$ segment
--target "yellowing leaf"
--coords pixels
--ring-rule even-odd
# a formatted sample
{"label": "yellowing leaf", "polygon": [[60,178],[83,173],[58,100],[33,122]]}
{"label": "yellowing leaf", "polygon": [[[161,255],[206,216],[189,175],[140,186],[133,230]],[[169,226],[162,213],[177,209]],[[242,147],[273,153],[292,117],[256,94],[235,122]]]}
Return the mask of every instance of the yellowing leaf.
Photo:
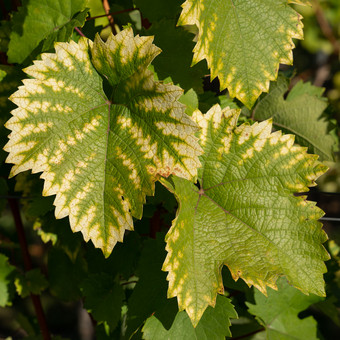
{"label": "yellowing leaf", "polygon": [[269,81],[276,79],[279,63],[292,64],[292,58],[293,38],[302,39],[303,35],[302,28],[301,16],[287,4],[287,0],[259,0],[255,1],[245,0],[188,0],[182,5],[183,9],[178,24],[183,25],[196,25],[199,30],[197,43],[194,49],[193,65],[205,58],[211,71],[211,78],[219,77],[221,89],[227,88],[232,97],[236,97],[249,108],[251,107],[262,92],[269,91]]}
{"label": "yellowing leaf", "polygon": [[317,221],[324,213],[312,202],[306,201],[306,197],[295,197],[294,193],[307,191],[309,186],[315,185],[315,181],[327,168],[317,161],[317,156],[307,154],[305,148],[294,145],[294,137],[290,135],[283,135],[279,132],[271,133],[271,120],[250,126],[246,124],[236,127],[239,110],[223,109],[216,105],[204,115],[196,111],[193,117],[201,127],[200,141],[205,153],[200,158],[203,167],[199,170],[200,190],[193,184],[184,179],[173,177],[169,180],[161,180],[169,189],[174,192],[179,203],[179,210],[171,228],[166,237],[168,255],[162,269],[168,272],[169,287],[168,297],[177,297],[180,310],[186,310],[195,327],[208,305],[215,306],[217,293],[223,293],[224,289],[221,276],[221,266],[227,265],[234,279],[242,278],[249,286],[253,285],[265,294],[267,286],[276,289],[276,281],[279,276],[285,275],[290,283],[305,293],[325,295],[323,274],[326,270],[324,262],[329,257],[322,244],[327,238],[321,227],[321,223]]}
{"label": "yellowing leaf", "polygon": [[[183,91],[176,86],[155,82],[152,73],[145,68],[160,51],[152,43],[152,37],[134,37],[131,29],[126,29],[115,37],[111,36],[105,44],[97,37],[95,43],[82,38],[78,43],[57,43],[55,54],[42,54],[42,61],[37,61],[24,71],[33,78],[24,80],[24,84],[10,98],[19,107],[12,112],[13,116],[5,126],[12,131],[5,149],[9,154],[7,162],[14,163],[11,176],[31,168],[33,173],[43,172],[41,176],[45,181],[43,195],[55,195],[56,217],[61,218],[69,215],[72,231],[82,231],[85,241],[90,240],[108,256],[117,241],[122,241],[125,229],[133,229],[132,217],[141,218],[145,195],[154,195],[154,183],[159,177],[174,174],[191,180],[195,179],[199,164],[198,155],[202,152],[194,134],[198,127],[184,112],[184,106],[177,101]],[[92,64],[112,83],[110,101],[103,90],[103,81]],[[108,63],[109,67],[101,65],[102,60]],[[93,64],[90,59],[89,46],[93,57]]]}

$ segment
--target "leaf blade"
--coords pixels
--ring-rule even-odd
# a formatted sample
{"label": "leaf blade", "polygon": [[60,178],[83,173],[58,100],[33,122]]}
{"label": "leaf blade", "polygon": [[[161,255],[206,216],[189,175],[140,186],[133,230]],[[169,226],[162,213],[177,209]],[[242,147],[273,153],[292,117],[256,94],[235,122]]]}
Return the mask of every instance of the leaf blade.
{"label": "leaf blade", "polygon": [[303,39],[301,16],[288,5],[287,1],[277,0],[252,2],[248,1],[231,1],[206,0],[202,1],[188,0],[182,5],[183,9],[177,25],[196,25],[199,30],[198,41],[194,49],[193,65],[203,59],[207,60],[208,66],[211,70],[211,78],[219,77],[221,90],[227,88],[231,96],[237,98],[250,109],[256,100],[262,92],[267,92],[269,88],[269,81],[276,79],[279,63],[292,64],[292,58],[293,38]]}
{"label": "leaf blade", "polygon": [[313,202],[306,201],[304,197],[295,197],[293,193],[308,190],[308,186],[315,185],[313,181],[327,169],[316,160],[317,156],[306,154],[306,149],[293,145],[294,138],[290,135],[283,135],[279,132],[271,133],[271,123],[267,121],[250,126],[245,124],[236,127],[239,110],[222,109],[217,105],[204,115],[196,110],[194,117],[201,127],[200,142],[205,152],[200,158],[203,165],[199,172],[200,191],[192,184],[176,177],[172,178],[173,185],[162,180],[167,187],[174,192],[179,203],[179,211],[166,237],[168,254],[162,269],[168,271],[169,297],[177,296],[180,311],[185,308],[195,327],[208,305],[214,306],[217,293],[223,293],[223,285],[220,272],[223,264],[227,265],[234,279],[242,278],[249,286],[253,285],[266,294],[266,286],[275,288],[277,278],[282,275],[286,276],[291,283],[305,293],[324,295],[324,285],[322,274],[327,270],[323,262],[329,258],[322,244],[327,239],[326,235],[321,229],[321,223],[316,221],[324,214]]}

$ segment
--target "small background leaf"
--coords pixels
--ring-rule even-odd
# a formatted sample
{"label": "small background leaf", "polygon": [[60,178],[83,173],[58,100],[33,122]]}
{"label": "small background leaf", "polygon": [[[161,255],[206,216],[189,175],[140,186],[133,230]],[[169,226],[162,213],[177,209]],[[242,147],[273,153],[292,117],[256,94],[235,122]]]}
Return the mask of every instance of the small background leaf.
{"label": "small background leaf", "polygon": [[295,288],[290,286],[284,278],[278,281],[278,291],[268,289],[268,298],[255,289],[255,299],[256,305],[252,305],[248,303],[250,313],[256,316],[257,320],[265,327],[266,339],[272,340],[277,339],[299,339],[303,340],[308,339],[318,339],[317,334],[317,323],[311,316],[303,319],[298,318],[298,314],[313,304],[323,299],[312,294],[308,296],[305,295]]}
{"label": "small background leaf", "polygon": [[254,110],[254,118],[257,120],[264,120],[272,117],[274,127],[278,130],[282,130],[286,133],[293,133],[296,137],[296,142],[301,145],[308,147],[308,152],[318,154],[321,160],[333,160],[333,156],[332,152],[336,141],[334,137],[329,134],[330,123],[322,114],[327,106],[327,99],[322,96],[323,88],[314,86],[309,83],[298,82],[290,91],[285,100],[284,96],[288,90],[289,82],[287,78],[280,76],[277,82],[271,83],[269,94],[264,97],[256,106]]}

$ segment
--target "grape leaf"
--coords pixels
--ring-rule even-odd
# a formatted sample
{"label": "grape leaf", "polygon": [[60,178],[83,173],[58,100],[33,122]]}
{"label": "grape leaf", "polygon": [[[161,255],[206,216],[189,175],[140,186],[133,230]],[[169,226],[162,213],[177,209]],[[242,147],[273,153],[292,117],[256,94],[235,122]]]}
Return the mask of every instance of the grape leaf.
{"label": "grape leaf", "polygon": [[66,0],[26,0],[20,8],[18,12],[13,15],[12,24],[12,31],[10,35],[10,41],[8,45],[8,59],[10,63],[22,63],[41,42],[43,43],[42,52],[52,48],[55,41],[67,41],[72,34],[74,27],[84,25],[87,14],[86,5],[86,0],[76,0],[72,1]]}
{"label": "grape leaf", "polygon": [[56,43],[56,54],[43,54],[42,59],[24,70],[35,79],[26,79],[23,86],[11,96],[11,100],[19,107],[12,112],[13,116],[5,125],[11,131],[5,150],[10,153],[6,161],[13,164],[11,176],[29,169],[34,173],[43,172],[41,176],[45,181],[43,195],[57,195],[54,204],[56,208],[55,214],[58,219],[69,215],[72,231],[82,231],[85,241],[91,239],[96,247],[101,248],[108,257],[117,241],[122,241],[125,229],[133,229],[132,217],[141,218],[145,195],[154,195],[154,182],[161,176],[168,176],[172,173],[189,179],[195,179],[199,164],[198,156],[202,151],[194,134],[198,127],[184,112],[184,106],[177,101],[182,92],[178,87],[153,81],[153,73],[146,68],[159,51],[150,37],[134,37],[130,28],[110,37],[105,44],[98,35],[91,49],[93,65],[112,85],[111,101],[107,99],[102,86],[102,79],[91,64],[88,48],[91,42],[81,37],[79,43]]}
{"label": "grape leaf", "polygon": [[8,287],[11,280],[10,281],[9,276],[14,270],[16,268],[8,263],[8,259],[5,255],[1,254],[0,255],[0,307],[4,307],[10,303],[10,293]]}
{"label": "grape leaf", "polygon": [[40,295],[39,294],[48,287],[48,283],[46,279],[39,269],[37,268],[27,272],[24,274],[17,274],[14,283],[18,294],[23,298],[24,298],[32,294]]}
{"label": "grape leaf", "polygon": [[7,73],[3,70],[0,69],[0,82],[6,77]]}
{"label": "grape leaf", "polygon": [[61,249],[53,248],[48,253],[48,262],[49,288],[50,292],[59,299],[63,301],[75,301],[81,297],[80,284],[84,279],[86,274],[86,263],[82,256],[78,256],[72,261]]}
{"label": "grape leaf", "polygon": [[161,48],[163,52],[153,63],[156,72],[160,79],[164,79],[170,76],[173,82],[180,85],[186,91],[192,88],[199,93],[203,91],[203,78],[208,72],[206,65],[203,61],[192,67],[190,67],[192,59],[192,50],[195,45],[193,41],[194,35],[180,27],[176,28],[176,24],[174,20],[161,20],[161,21],[153,23],[151,27],[143,32],[148,35],[155,35],[155,44]]}
{"label": "grape leaf", "polygon": [[148,340],[157,339],[180,340],[192,339],[209,340],[224,340],[226,336],[230,337],[231,335],[229,328],[231,324],[229,318],[237,318],[237,314],[233,306],[230,302],[230,300],[223,296],[218,296],[217,299],[215,308],[210,307],[206,310],[196,328],[194,328],[186,312],[182,311],[177,314],[172,326],[169,330],[166,330],[158,319],[154,316],[150,317],[146,322],[143,328],[143,339]]}
{"label": "grape leaf", "polygon": [[194,49],[193,65],[205,58],[211,71],[211,78],[219,77],[221,89],[227,88],[232,97],[236,97],[250,109],[256,100],[262,92],[267,92],[269,88],[269,81],[276,79],[279,63],[292,64],[292,49],[294,45],[291,38],[303,39],[301,16],[287,4],[287,0],[260,0],[256,1],[234,0],[221,1],[217,0],[188,0],[182,5],[183,9],[178,24],[183,25],[195,25],[199,28],[198,41]]}
{"label": "grape leaf", "polygon": [[179,14],[181,9],[180,6],[182,0],[170,0],[172,1],[164,0],[135,0],[134,2],[141,12],[144,18],[146,18],[153,24],[157,21],[164,19],[172,19]]}
{"label": "grape leaf", "polygon": [[283,95],[288,91],[289,81],[283,77],[279,77],[278,81],[271,84],[269,94],[264,97],[256,106],[254,110],[254,118],[258,120],[265,120],[272,116],[274,127],[288,133],[294,133],[296,136],[296,142],[303,146],[308,146],[309,152],[318,154],[321,160],[333,160],[332,149],[335,143],[335,139],[328,133],[328,127],[329,123],[325,118],[320,117],[327,106],[327,99],[322,97],[323,89],[301,81],[296,84],[288,94],[286,100]]}
{"label": "grape leaf", "polygon": [[278,292],[269,288],[267,297],[262,294],[257,290],[255,290],[255,305],[247,303],[250,313],[256,316],[256,319],[265,327],[266,339],[270,340],[285,339],[285,340],[292,339],[318,339],[317,334],[317,324],[312,316],[302,319],[298,318],[299,313],[307,308],[311,305],[323,299],[314,295],[306,296],[295,288],[290,286],[287,281],[281,278],[277,283],[278,287]]}
{"label": "grape leaf", "polygon": [[81,284],[85,300],[84,306],[93,316],[98,321],[106,321],[112,330],[116,327],[121,315],[121,308],[124,297],[124,293],[122,287],[114,281],[114,279],[109,275],[105,273],[101,273],[99,274],[92,274]]}
{"label": "grape leaf", "polygon": [[275,288],[277,278],[282,275],[286,276],[291,283],[305,293],[324,295],[324,283],[322,275],[326,270],[324,261],[330,257],[322,245],[327,238],[318,220],[323,214],[322,210],[316,207],[314,202],[307,202],[305,196],[295,197],[292,193],[308,191],[308,186],[315,186],[315,181],[327,168],[316,160],[317,155],[308,155],[305,148],[294,146],[294,137],[290,135],[282,135],[279,131],[271,134],[271,121],[266,121],[250,126],[246,124],[236,127],[237,119],[240,111],[227,108],[223,110],[216,104],[207,114],[203,115],[197,110],[192,117],[201,125],[200,141],[205,153],[200,157],[202,166],[199,172],[200,189],[185,179],[175,177],[162,181],[176,196],[179,203],[179,210],[171,228],[166,237],[168,255],[162,269],[168,272],[169,287],[168,297],[177,296],[180,311],[185,308],[195,327],[208,305],[214,306],[217,292],[222,293],[224,289],[220,273],[223,263],[228,266],[235,281],[241,277],[248,285],[253,285],[265,294],[267,286]]}
{"label": "grape leaf", "polygon": [[[162,272],[161,268],[165,258],[166,253],[164,249],[164,234],[162,239],[159,233],[156,239],[148,239],[144,245],[139,264],[137,274],[139,279],[128,301],[127,328],[125,334],[126,338],[129,338],[143,323],[150,315],[165,307],[167,310],[167,314],[170,314],[168,302],[172,300],[167,299],[167,288],[166,273]],[[175,313],[177,312],[177,307],[175,302]]]}

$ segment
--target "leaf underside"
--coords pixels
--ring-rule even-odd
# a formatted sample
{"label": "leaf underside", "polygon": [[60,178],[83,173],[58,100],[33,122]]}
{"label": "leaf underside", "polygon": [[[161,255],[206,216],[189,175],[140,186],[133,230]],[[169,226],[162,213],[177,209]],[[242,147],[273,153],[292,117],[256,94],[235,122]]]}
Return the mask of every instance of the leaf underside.
{"label": "leaf underside", "polygon": [[[133,229],[132,217],[141,218],[145,195],[154,195],[154,182],[161,176],[177,175],[193,181],[197,175],[198,157],[202,151],[194,135],[198,127],[184,112],[184,106],[177,101],[182,92],[178,87],[154,81],[152,73],[146,69],[159,50],[153,43],[151,37],[134,37],[130,28],[110,37],[105,44],[98,35],[94,42],[81,38],[79,43],[56,43],[56,54],[42,54],[42,60],[24,70],[32,79],[23,80],[24,84],[10,98],[19,107],[12,111],[13,116],[5,126],[12,131],[5,149],[9,154],[6,162],[14,164],[10,176],[29,169],[34,173],[43,172],[41,176],[45,181],[43,195],[55,195],[56,217],[62,218],[68,215],[72,231],[82,231],[85,241],[90,240],[108,256],[117,241],[122,241],[125,229]],[[110,101],[103,90],[103,81],[97,71],[112,85]],[[92,61],[88,50],[91,49]]]}
{"label": "leaf underside", "polygon": [[169,289],[167,297],[177,297],[180,310],[186,310],[195,327],[208,305],[215,306],[216,294],[224,291],[221,276],[221,268],[223,264],[228,266],[234,279],[242,278],[248,285],[253,285],[265,294],[267,286],[276,289],[276,281],[279,276],[285,275],[290,283],[305,293],[324,295],[324,283],[322,274],[326,271],[324,260],[329,258],[322,244],[327,238],[318,219],[324,214],[313,202],[306,201],[306,196],[295,197],[294,193],[307,191],[309,186],[314,186],[316,178],[326,171],[326,167],[317,161],[317,156],[307,154],[305,148],[294,145],[294,137],[290,135],[282,135],[280,131],[271,134],[272,123],[268,120],[251,126],[244,124],[236,128],[239,111],[227,108],[223,110],[217,104],[204,116],[198,110],[194,114],[194,118],[201,127],[200,142],[205,152],[200,158],[203,167],[199,170],[200,190],[194,185],[184,179],[173,177],[169,180],[161,180],[176,196],[179,203],[179,210],[171,228],[166,237],[168,255],[162,269],[168,272]]}
{"label": "leaf underside", "polygon": [[188,0],[182,5],[183,9],[178,24],[183,25],[196,25],[199,30],[197,43],[194,49],[193,65],[203,59],[207,60],[208,66],[211,70],[211,78],[219,77],[221,90],[227,88],[231,96],[237,98],[250,109],[262,92],[267,92],[269,88],[269,82],[276,79],[279,63],[292,64],[292,50],[294,46],[292,38],[303,39],[301,16],[289,6],[287,0],[261,0],[255,1],[233,0]]}

